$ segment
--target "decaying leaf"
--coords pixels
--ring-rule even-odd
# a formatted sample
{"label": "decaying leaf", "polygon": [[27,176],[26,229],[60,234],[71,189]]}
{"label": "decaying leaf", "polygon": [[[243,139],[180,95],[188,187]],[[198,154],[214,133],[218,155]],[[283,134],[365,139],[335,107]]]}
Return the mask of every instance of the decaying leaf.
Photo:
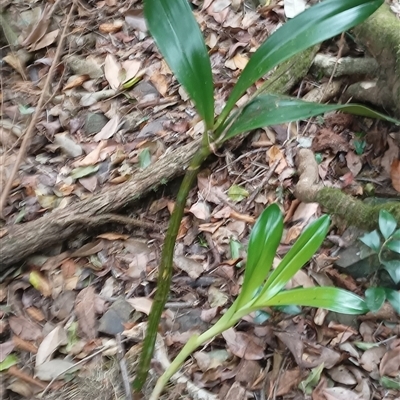
{"label": "decaying leaf", "polygon": [[95,304],[95,299],[96,295],[93,286],[88,286],[88,287],[80,291],[75,301],[75,311],[78,320],[79,328],[82,333],[87,339],[92,340],[97,337],[96,321]]}

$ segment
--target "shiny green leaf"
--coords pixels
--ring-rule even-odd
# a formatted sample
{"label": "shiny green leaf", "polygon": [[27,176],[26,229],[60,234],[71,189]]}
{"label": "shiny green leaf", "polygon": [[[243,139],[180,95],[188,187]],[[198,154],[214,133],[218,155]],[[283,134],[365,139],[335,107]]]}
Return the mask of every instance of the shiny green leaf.
{"label": "shiny green leaf", "polygon": [[381,308],[384,303],[386,299],[386,296],[385,289],[381,287],[370,287],[372,288],[368,288],[365,292],[365,299],[367,306],[371,312],[376,312]]}
{"label": "shiny green leaf", "polygon": [[400,229],[399,229],[395,231],[392,236],[393,239],[400,239]]}
{"label": "shiny green leaf", "polygon": [[383,261],[382,264],[384,265],[384,269],[388,272],[393,281],[396,285],[400,282],[400,260],[392,260],[388,261]]}
{"label": "shiny green leaf", "polygon": [[212,129],[214,118],[214,107],[213,86],[211,66],[204,39],[187,0],[144,0],[144,13],[148,28],[158,47],[177,79],[182,85],[195,104],[198,112],[205,122],[207,129]]}
{"label": "shiny green leaf", "polygon": [[392,290],[394,289],[389,289],[385,288],[386,296],[386,297],[388,301],[392,306],[396,312],[396,313],[400,314],[400,291]]}
{"label": "shiny green leaf", "polygon": [[368,247],[374,251],[374,252],[379,253],[381,245],[381,239],[376,229],[373,231],[365,234],[361,237],[358,239],[361,241]]}
{"label": "shiny green leaf", "polygon": [[380,232],[381,232],[384,238],[387,239],[393,234],[397,226],[397,222],[395,219],[388,211],[384,210],[380,210],[379,215],[379,220],[378,218]]}
{"label": "shiny green leaf", "polygon": [[384,119],[399,123],[400,122],[370,109],[364,106],[349,104],[337,104],[327,105],[309,102],[276,94],[263,94],[258,96],[242,109],[239,115],[231,118],[227,121],[226,126],[230,124],[231,120],[235,119],[224,136],[224,140],[229,139],[241,133],[255,129],[277,124],[304,119],[331,111],[340,110],[344,112],[374,118]]}
{"label": "shiny green leaf", "polygon": [[278,205],[272,204],[264,210],[257,220],[251,232],[248,248],[248,256],[245,271],[244,279],[241,292],[238,298],[238,307],[243,306],[252,299],[257,289],[263,282],[271,268],[274,257],[282,236],[283,230],[283,217]]}
{"label": "shiny green leaf", "polygon": [[305,11],[287,22],[267,39],[253,55],[240,76],[218,121],[223,122],[239,99],[252,84],[276,66],[296,54],[312,46],[355,26],[367,18],[383,4],[383,0],[325,0]]}
{"label": "shiny green leaf", "polygon": [[364,300],[358,296],[352,293],[342,289],[331,287],[315,287],[311,288],[304,288],[294,289],[287,291],[283,291],[266,301],[258,300],[253,306],[265,307],[269,306],[286,305],[296,304],[294,305],[322,308],[332,311],[345,314],[362,314],[368,312],[369,310]]}
{"label": "shiny green leaf", "polygon": [[267,280],[261,293],[258,297],[262,301],[266,301],[273,297],[283,289],[286,284],[294,275],[301,268],[308,262],[318,249],[325,238],[330,224],[330,219],[327,215],[321,217],[309,225],[304,231]]}
{"label": "shiny green leaf", "polygon": [[392,251],[400,254],[400,240],[392,240],[386,243],[386,247]]}

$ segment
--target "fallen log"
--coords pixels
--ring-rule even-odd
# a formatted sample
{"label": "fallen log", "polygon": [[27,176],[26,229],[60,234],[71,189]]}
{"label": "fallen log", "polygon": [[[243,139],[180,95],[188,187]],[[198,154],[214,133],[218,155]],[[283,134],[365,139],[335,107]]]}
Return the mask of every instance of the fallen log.
{"label": "fallen log", "polygon": [[7,267],[20,261],[31,254],[67,239],[81,231],[85,228],[85,224],[79,221],[80,217],[84,220],[88,218],[114,212],[132,203],[152,190],[156,190],[163,182],[167,182],[176,177],[183,174],[199,145],[199,139],[182,146],[159,159],[155,164],[134,175],[132,179],[121,185],[103,190],[89,199],[75,203],[64,209],[52,211],[34,221],[6,227],[6,233],[0,240],[0,273],[5,271]]}

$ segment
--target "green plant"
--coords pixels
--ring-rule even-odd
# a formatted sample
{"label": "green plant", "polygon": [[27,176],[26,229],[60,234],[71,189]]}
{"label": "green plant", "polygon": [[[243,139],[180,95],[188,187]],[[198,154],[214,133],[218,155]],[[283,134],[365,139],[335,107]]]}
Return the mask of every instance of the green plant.
{"label": "green plant", "polygon": [[242,317],[250,313],[269,307],[296,305],[322,308],[346,314],[358,314],[366,312],[368,308],[363,299],[350,292],[332,287],[295,288],[290,290],[284,290],[285,286],[298,270],[302,268],[316,252],[326,236],[330,223],[329,216],[323,216],[308,226],[275,269],[271,271],[272,264],[283,233],[283,218],[278,206],[274,204],[264,210],[251,232],[248,248],[248,256],[245,271],[244,279],[240,293],[236,300],[221,318],[209,330],[198,336],[192,336],[165,372],[159,379],[150,400],[156,400],[167,382],[173,374],[177,372],[187,357],[198,347],[239,322]]}
{"label": "green plant", "polygon": [[[364,234],[360,239],[367,247],[377,254],[380,265],[387,271],[393,281],[396,285],[400,283],[400,262],[398,254],[400,254],[400,229],[397,229],[397,222],[390,213],[385,210],[381,210],[379,214],[379,232],[377,230]],[[395,290],[383,287],[370,287],[365,291],[367,307],[373,312],[378,311],[387,299],[396,311],[400,314],[400,293]],[[397,254],[397,259],[393,256]]]}
{"label": "green plant", "polygon": [[[187,0],[144,0],[144,12],[148,28],[167,63],[194,103],[200,116],[204,122],[204,132],[201,143],[188,168],[178,193],[162,251],[157,288],[152,308],[134,385],[136,392],[141,389],[147,376],[154,347],[160,317],[169,293],[172,274],[173,250],[188,193],[195,181],[198,172],[205,159],[226,141],[241,133],[270,125],[302,119],[335,110],[340,110],[370,117],[382,118],[394,121],[365,107],[350,104],[342,105],[326,105],[311,103],[271,93],[265,93],[266,85],[260,87],[245,105],[235,109],[235,105],[249,87],[279,64],[300,52],[362,22],[382,4],[384,0],[326,0],[312,7],[286,23],[267,39],[252,56],[235,85],[221,114],[215,118],[214,113],[213,81],[210,62],[205,43]],[[285,293],[278,294],[284,301]],[[303,295],[300,288],[297,295]],[[323,295],[329,297],[329,290]]]}

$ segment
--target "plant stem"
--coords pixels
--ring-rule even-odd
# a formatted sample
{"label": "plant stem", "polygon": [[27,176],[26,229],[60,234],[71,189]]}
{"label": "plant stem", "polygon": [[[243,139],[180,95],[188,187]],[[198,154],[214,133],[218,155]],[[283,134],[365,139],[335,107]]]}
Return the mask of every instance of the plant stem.
{"label": "plant stem", "polygon": [[199,336],[195,337],[191,337],[163,374],[157,381],[156,385],[149,399],[150,400],[158,400],[165,386],[169,380],[181,367],[187,358],[200,346],[231,327],[237,323],[239,319],[235,318],[227,321],[222,321],[223,316],[214,326]]}
{"label": "plant stem", "polygon": [[173,258],[176,239],[183,215],[188,194],[194,183],[200,168],[202,164],[211,152],[208,142],[208,133],[203,134],[203,141],[199,150],[195,153],[181,184],[176,200],[169,224],[164,243],[161,258],[158,275],[157,288],[149,317],[147,330],[142,349],[138,366],[136,378],[133,384],[133,388],[137,393],[141,390],[145,382],[150,368],[150,364],[154,349],[160,318],[165,306],[170,290],[170,286],[173,269]]}

